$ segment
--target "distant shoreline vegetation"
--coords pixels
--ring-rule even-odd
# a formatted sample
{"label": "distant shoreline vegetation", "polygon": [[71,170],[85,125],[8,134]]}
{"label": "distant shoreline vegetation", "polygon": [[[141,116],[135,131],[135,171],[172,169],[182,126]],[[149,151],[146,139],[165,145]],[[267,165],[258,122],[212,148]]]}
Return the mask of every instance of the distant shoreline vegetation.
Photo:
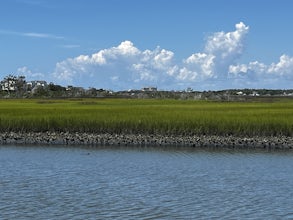
{"label": "distant shoreline vegetation", "polygon": [[285,90],[279,89],[231,89],[216,91],[196,91],[191,88],[179,91],[166,91],[158,90],[157,87],[147,87],[136,90],[132,89],[121,91],[114,91],[101,88],[90,88],[86,89],[81,87],[69,86],[66,87],[52,83],[48,83],[42,80],[26,81],[24,76],[7,75],[0,83],[0,98],[8,99],[39,98],[123,98],[146,99],[169,99],[192,100],[204,100],[227,101],[252,101],[256,98],[264,100],[269,100],[276,97],[282,97],[293,98],[293,89],[289,89]]}
{"label": "distant shoreline vegetation", "polygon": [[268,100],[264,100],[256,98],[250,102],[230,102],[208,101],[181,100],[169,99],[115,99],[79,98],[77,99],[0,99],[0,132],[19,132],[23,133],[36,132],[67,132],[71,133],[78,132],[82,133],[111,134],[138,134],[176,136],[179,135],[183,136],[204,135],[252,137],[259,136],[282,136],[293,137],[293,100],[285,98],[277,98]]}

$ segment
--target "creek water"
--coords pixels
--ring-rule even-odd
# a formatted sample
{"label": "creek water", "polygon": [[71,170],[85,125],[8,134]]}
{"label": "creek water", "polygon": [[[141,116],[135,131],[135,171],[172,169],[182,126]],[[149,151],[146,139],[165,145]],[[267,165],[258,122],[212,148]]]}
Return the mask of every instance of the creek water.
{"label": "creek water", "polygon": [[214,219],[293,219],[293,152],[281,152],[222,150],[179,149],[131,148],[95,148],[28,146],[0,146],[0,219]]}

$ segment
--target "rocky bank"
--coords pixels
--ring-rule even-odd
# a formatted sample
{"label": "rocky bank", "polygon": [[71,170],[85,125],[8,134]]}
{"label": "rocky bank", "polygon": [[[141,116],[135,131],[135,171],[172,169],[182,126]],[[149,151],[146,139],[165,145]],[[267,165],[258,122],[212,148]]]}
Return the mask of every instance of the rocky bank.
{"label": "rocky bank", "polygon": [[102,134],[80,133],[54,132],[36,132],[26,133],[6,132],[0,134],[0,144],[3,145],[17,144],[26,145],[75,145],[98,146],[127,146],[150,147],[162,146],[187,147],[204,148],[202,147],[223,148],[242,148],[275,149],[293,149],[293,137],[280,136],[276,137],[272,136],[268,137],[245,137],[223,136],[206,136],[202,135],[196,136],[154,135],[138,134]]}

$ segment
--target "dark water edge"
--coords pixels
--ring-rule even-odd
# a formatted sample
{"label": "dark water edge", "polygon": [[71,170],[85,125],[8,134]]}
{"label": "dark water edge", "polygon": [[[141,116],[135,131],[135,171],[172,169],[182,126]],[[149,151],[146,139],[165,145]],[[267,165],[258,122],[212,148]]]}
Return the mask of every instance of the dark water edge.
{"label": "dark water edge", "polygon": [[0,146],[0,219],[293,219],[293,188],[293,152],[289,151],[233,149],[200,149],[169,147],[147,147],[143,148],[114,146],[87,147],[83,145],[65,146],[16,146]]}
{"label": "dark water edge", "polygon": [[293,137],[283,136],[270,136],[266,137],[260,136],[248,137],[205,135],[193,135],[189,136],[179,135],[159,135],[137,134],[104,134],[82,133],[77,132],[73,133],[63,132],[31,132],[27,133],[17,132],[6,132],[4,133],[0,133],[0,144],[3,145],[50,145],[79,145],[96,147],[103,146],[120,146],[127,147],[131,146],[138,147],[179,147],[202,148],[217,148],[221,149],[225,148],[234,149],[232,148],[241,149],[276,149],[293,150]]}

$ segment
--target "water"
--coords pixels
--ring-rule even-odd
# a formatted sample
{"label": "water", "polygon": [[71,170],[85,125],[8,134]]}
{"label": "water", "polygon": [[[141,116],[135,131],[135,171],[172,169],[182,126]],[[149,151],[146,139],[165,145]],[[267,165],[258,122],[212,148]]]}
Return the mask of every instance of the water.
{"label": "water", "polygon": [[1,146],[0,151],[0,219],[214,219],[293,219],[293,152],[287,152],[226,151],[139,149],[122,148],[118,149],[97,149],[38,147],[25,147]]}

